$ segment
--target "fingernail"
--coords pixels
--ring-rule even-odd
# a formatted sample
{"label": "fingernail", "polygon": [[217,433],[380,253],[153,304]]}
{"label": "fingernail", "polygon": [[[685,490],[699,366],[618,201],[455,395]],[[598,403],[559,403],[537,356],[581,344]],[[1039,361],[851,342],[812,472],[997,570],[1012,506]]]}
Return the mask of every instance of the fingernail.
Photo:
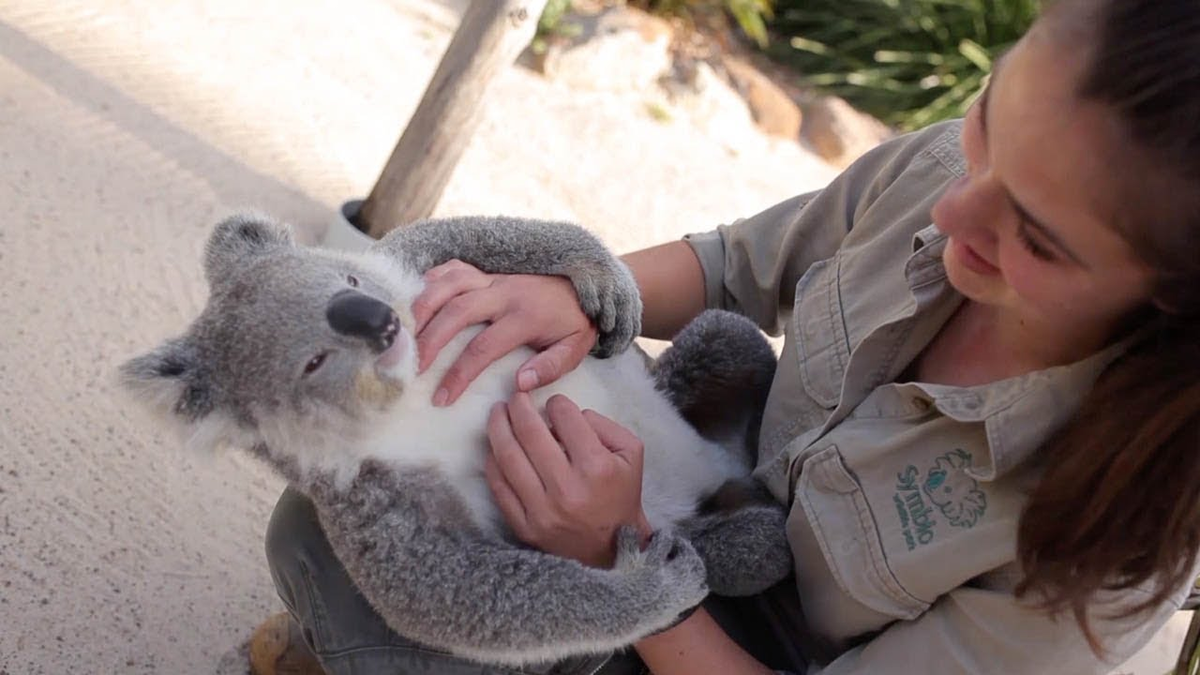
{"label": "fingernail", "polygon": [[536,372],[532,370],[524,370],[518,374],[518,385],[521,390],[528,391],[538,386],[539,379]]}
{"label": "fingernail", "polygon": [[448,390],[444,388],[439,388],[436,393],[433,400],[433,404],[438,407],[444,406],[448,402],[449,396]]}

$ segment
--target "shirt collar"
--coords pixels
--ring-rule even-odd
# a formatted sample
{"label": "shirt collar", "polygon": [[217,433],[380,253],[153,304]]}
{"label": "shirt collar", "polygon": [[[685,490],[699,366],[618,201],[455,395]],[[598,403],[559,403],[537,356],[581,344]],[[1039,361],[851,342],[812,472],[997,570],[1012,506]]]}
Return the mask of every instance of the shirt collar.
{"label": "shirt collar", "polygon": [[[960,387],[920,384],[920,388],[932,397],[938,410],[947,416],[962,422],[984,422],[989,446],[988,455],[976,458],[967,473],[978,480],[991,481],[1002,476],[1033,454],[1058,429],[1071,419],[1102,372],[1139,338],[1134,335],[1074,363],[1032,372],[1012,378],[973,387]],[[909,258],[905,271],[911,287],[936,281],[949,287],[941,260],[947,238],[934,223],[913,235],[913,255]]]}
{"label": "shirt collar", "polygon": [[[931,224],[914,234],[913,239],[913,248],[914,254],[931,245],[943,243],[946,237],[938,228],[936,224]],[[942,251],[938,250],[939,256]]]}
{"label": "shirt collar", "polygon": [[1069,421],[1104,370],[1130,347],[1135,338],[1128,338],[1074,363],[1031,372],[1016,377],[972,387],[959,387],[923,384],[918,385],[931,396],[937,409],[948,417],[963,422],[984,422],[989,449],[986,455],[975,458],[967,473],[978,480],[991,481],[998,479],[1035,453],[1056,430]]}

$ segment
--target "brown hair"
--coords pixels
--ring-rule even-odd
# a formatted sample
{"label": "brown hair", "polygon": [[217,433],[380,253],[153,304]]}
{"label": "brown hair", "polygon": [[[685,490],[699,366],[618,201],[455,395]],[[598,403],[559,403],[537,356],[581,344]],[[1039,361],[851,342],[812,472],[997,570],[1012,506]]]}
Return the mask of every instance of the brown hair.
{"label": "brown hair", "polygon": [[1078,91],[1082,99],[1103,103],[1116,113],[1125,135],[1135,143],[1146,170],[1121,179],[1127,186],[1126,208],[1115,227],[1138,255],[1156,271],[1154,308],[1141,317],[1144,337],[1105,371],[1071,422],[1050,439],[1038,457],[1042,475],[1026,506],[1018,528],[1018,557],[1026,576],[1016,590],[1019,596],[1035,592],[1041,605],[1054,612],[1071,610],[1097,654],[1104,651],[1088,622],[1088,606],[1098,593],[1148,584],[1152,594],[1117,615],[1131,616],[1165,602],[1186,585],[1200,550],[1200,254],[1200,83],[1200,5],[1193,0],[1077,0],[1057,3],[1047,21],[1086,20],[1090,59]]}

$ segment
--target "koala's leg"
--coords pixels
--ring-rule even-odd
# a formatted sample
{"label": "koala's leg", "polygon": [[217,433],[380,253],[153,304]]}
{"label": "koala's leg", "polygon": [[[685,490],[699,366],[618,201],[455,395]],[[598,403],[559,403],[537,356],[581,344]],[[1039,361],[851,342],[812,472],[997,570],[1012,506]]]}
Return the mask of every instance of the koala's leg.
{"label": "koala's leg", "polygon": [[[682,416],[704,436],[752,459],[756,453],[758,428],[777,364],[773,349],[751,320],[728,311],[708,310],[687,325],[653,366],[656,387],[670,399]],[[719,595],[743,596],[761,592],[791,573],[792,558],[785,534],[786,512],[752,477],[729,482],[701,504],[699,514],[679,526],[705,562],[709,587]]]}
{"label": "koala's leg", "polygon": [[683,417],[705,437],[723,442],[730,438],[745,438],[744,447],[732,449],[754,455],[762,412],[773,379],[777,361],[773,350],[755,324],[743,316],[723,310],[709,310],[702,313],[675,336],[670,347],[662,353],[652,369],[657,388],[666,395]]}
{"label": "koala's leg", "polygon": [[791,550],[786,538],[786,514],[782,506],[773,501],[746,506],[733,510],[696,516],[679,525],[680,531],[687,536],[706,565],[707,583],[713,593],[726,596],[745,596],[760,593],[785,578],[792,572],[793,562]]}
{"label": "koala's leg", "polygon": [[461,217],[423,221],[393,230],[376,244],[374,249],[398,258],[413,268],[423,271],[452,259],[459,259],[490,273],[560,275],[570,278],[584,312],[598,327],[600,334],[592,355],[602,358],[624,351],[639,333],[642,309],[640,294],[631,272],[597,237],[578,225],[507,217]]}
{"label": "koala's leg", "polygon": [[514,665],[555,660],[579,654],[608,652],[625,646],[671,622],[681,611],[699,603],[707,593],[703,564],[687,540],[663,532],[642,552],[632,531],[622,533],[616,566],[606,571],[484,537],[469,520],[464,506],[447,484],[431,471],[401,475],[368,465],[347,491],[319,485],[307,486],[333,549],[362,593],[393,630],[406,638],[476,661]]}

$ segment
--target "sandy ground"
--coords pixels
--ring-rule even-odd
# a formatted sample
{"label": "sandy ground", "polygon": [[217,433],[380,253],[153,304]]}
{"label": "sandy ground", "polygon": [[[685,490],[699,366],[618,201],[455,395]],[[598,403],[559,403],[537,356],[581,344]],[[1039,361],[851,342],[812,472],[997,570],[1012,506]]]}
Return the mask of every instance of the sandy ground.
{"label": "sandy ground", "polygon": [[[452,33],[466,0],[360,0],[354,3],[114,0],[43,2],[0,1],[0,340],[0,675],[87,673],[202,673],[238,671],[236,649],[260,619],[281,608],[266,571],[261,543],[268,514],[282,484],[259,465],[238,456],[187,456],[122,398],[114,385],[114,366],[181,329],[206,297],[199,261],[208,227],[235,208],[254,206],[295,222],[303,240],[317,241],[340,202],[368,191]],[[827,181],[833,172],[791,143],[765,140],[745,127],[716,138],[679,118],[665,124],[651,119],[642,96],[571,92],[518,67],[496,79],[486,117],[438,208],[440,214],[494,212],[574,219],[599,232],[619,251],[658,242],[744,215]],[[1178,625],[1138,661],[1119,672],[1164,673],[1182,633]]]}

